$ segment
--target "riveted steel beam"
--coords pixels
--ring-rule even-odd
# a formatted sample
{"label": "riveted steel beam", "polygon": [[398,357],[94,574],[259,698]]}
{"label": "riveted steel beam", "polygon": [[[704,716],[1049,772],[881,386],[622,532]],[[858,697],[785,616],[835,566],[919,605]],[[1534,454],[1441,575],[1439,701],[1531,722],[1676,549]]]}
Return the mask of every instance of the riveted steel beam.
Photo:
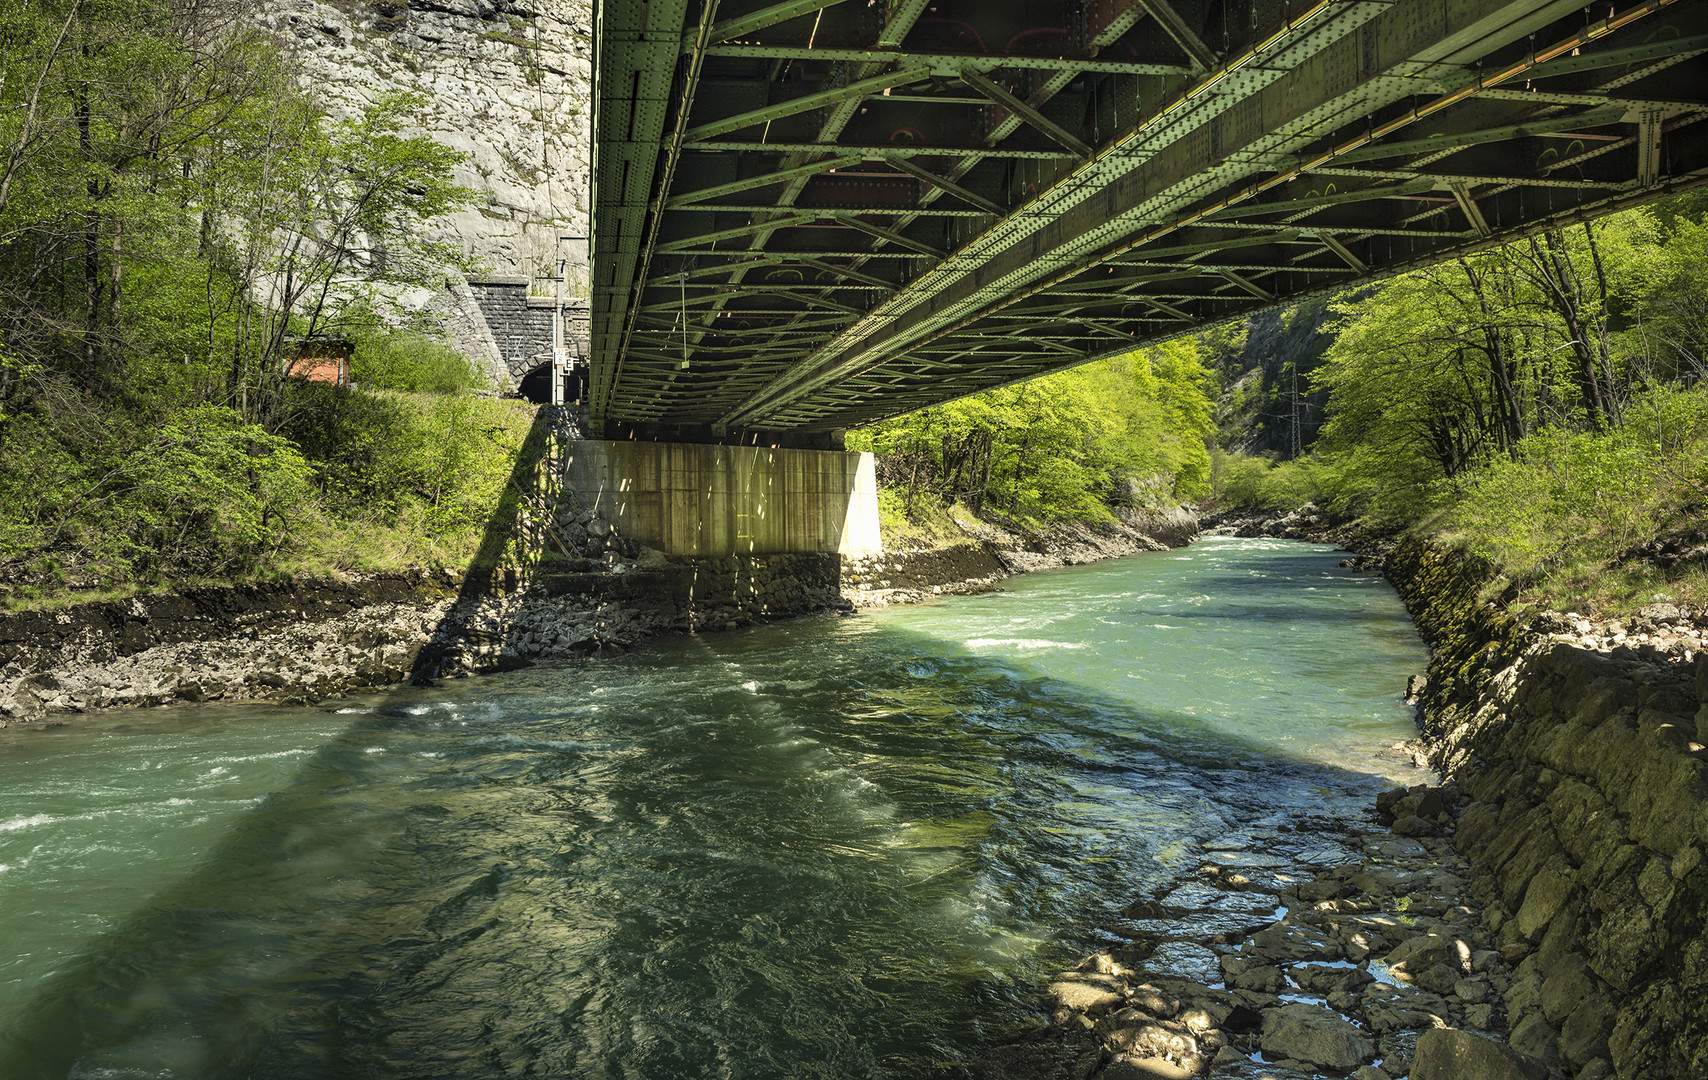
{"label": "riveted steel beam", "polygon": [[894,282],[889,282],[848,267],[835,266],[817,259],[802,258],[798,260],[801,264],[846,280],[893,292],[896,286]]}
{"label": "riveted steel beam", "polygon": [[1171,5],[1164,0],[1134,0],[1176,43],[1187,56],[1196,71],[1204,71],[1214,67],[1218,60],[1217,56]]}
{"label": "riveted steel beam", "polygon": [[1068,149],[1081,158],[1090,158],[1094,150],[1077,136],[1052,120],[999,84],[973,69],[967,68],[960,72],[961,80],[1000,106]]}
{"label": "riveted steel beam", "polygon": [[[816,13],[842,2],[844,0],[786,0],[786,2],[770,6],[745,15],[718,22],[711,29],[708,44],[721,43],[789,20]],[[684,53],[693,48],[693,36],[684,34],[682,46]]]}
{"label": "riveted steel beam", "polygon": [[1213,216],[1224,219],[1233,219],[1272,214],[1294,214],[1298,212],[1373,200],[1408,197],[1435,190],[1438,182],[1432,179],[1420,179],[1392,185],[1380,185],[1354,190],[1321,194],[1298,199],[1264,202],[1254,200],[1232,204],[1213,211]]}
{"label": "riveted steel beam", "polygon": [[679,252],[692,248],[698,244],[736,238],[767,230],[773,231],[812,223],[818,220],[819,215],[815,212],[795,214],[785,217],[752,222],[743,225],[699,234],[695,236],[658,245],[655,250],[661,254]]}
{"label": "riveted steel beam", "polygon": [[1461,133],[1443,133],[1425,138],[1381,143],[1352,150],[1336,155],[1336,160],[1343,164],[1389,158],[1415,156],[1488,143],[1563,132],[1615,123],[1628,112],[1624,107],[1593,110],[1580,114]]}
{"label": "riveted steel beam", "polygon": [[919,157],[964,157],[985,158],[994,157],[1017,160],[1058,161],[1074,160],[1073,154],[1060,150],[1034,149],[997,149],[985,146],[865,144],[859,145],[838,143],[834,141],[749,141],[699,140],[686,143],[685,149],[733,152],[792,153],[857,153],[870,160],[883,160],[892,156]]}
{"label": "riveted steel beam", "polygon": [[1008,213],[1005,209],[992,201],[932,172],[904,157],[897,156],[887,160],[891,166],[988,213],[999,217]]}
{"label": "riveted steel beam", "polygon": [[[1040,286],[1022,286],[1004,299],[998,289],[1016,290],[1010,282],[1042,278],[1042,285],[1069,278],[1085,267],[1233,206],[1299,176],[1306,168],[1294,168],[1177,218],[1163,230],[1152,228],[1110,250],[1096,226],[1095,201],[1085,197],[1099,190],[1098,182],[1076,176],[1072,188],[1063,190],[1085,210],[1084,223],[1065,228],[1058,239],[1044,236],[1045,245],[1010,244],[999,267],[991,267],[991,256],[976,244],[966,249],[965,259],[981,258],[981,267],[970,273],[960,268],[961,254],[932,273],[934,298],[926,308],[908,302],[923,294],[926,279],[917,279],[822,353],[818,362],[808,361],[764,397],[751,401],[726,420],[741,423],[806,392],[824,381],[852,374],[881,356],[880,340],[899,348],[915,348],[935,334],[949,333],[974,324],[992,305],[1017,302]],[[1334,115],[1370,111],[1408,97],[1401,79],[1371,79],[1347,89],[1328,83],[1309,84],[1300,68],[1258,86],[1247,98],[1255,110],[1298,117],[1294,145],[1302,147],[1318,140],[1311,138],[1313,109],[1319,125]],[[1395,22],[1390,29],[1415,52],[1391,52],[1394,73],[1407,71],[1404,64],[1470,56],[1466,43],[1480,33],[1491,50],[1519,40],[1548,19],[1544,4],[1517,2],[1495,7],[1472,0],[1459,0],[1448,9],[1474,37],[1459,36],[1450,49],[1438,46],[1440,30]],[[1355,149],[1499,83],[1521,75],[1532,67],[1617,28],[1613,19],[1556,42],[1547,51],[1535,50],[1519,61],[1477,76],[1427,105],[1413,108],[1342,149]],[[1134,141],[1151,132],[1165,139],[1177,131],[1176,140],[1192,130],[1192,106],[1208,121],[1219,103],[1214,98],[1192,101],[1193,92],[1178,106],[1171,106],[1135,133]],[[1355,57],[1365,48],[1361,41],[1329,33],[1321,48],[1325,55],[1338,49]],[[1271,50],[1283,58],[1299,47],[1284,34],[1270,39],[1251,54],[1254,60]],[[1203,164],[1189,155],[1174,166],[1174,174],[1187,184],[1203,175]],[[1246,61],[1238,57],[1212,76],[1210,83],[1226,82]],[[1319,7],[1299,18],[1300,37],[1309,37],[1309,26],[1327,10]],[[1109,161],[1131,142],[1119,139],[1095,164]],[[1270,145],[1289,153],[1284,127]],[[1324,202],[1320,196],[1295,209],[1312,209],[1347,199]],[[1244,168],[1260,173],[1264,159],[1256,156]],[[1155,171],[1155,162],[1167,158],[1146,158],[1140,168]],[[1398,194],[1396,185],[1368,198]],[[1274,214],[1279,203],[1254,212]],[[915,309],[910,315],[897,309],[903,303]],[[1153,182],[1143,184],[1141,190],[1158,191]],[[1310,160],[1333,160],[1332,152]],[[1224,157],[1224,170],[1234,162]]]}
{"label": "riveted steel beam", "polygon": [[[668,131],[685,72],[639,79],[665,94],[608,93],[596,119],[603,148],[595,172],[604,199],[594,201],[606,242],[594,257],[663,256],[679,275],[594,274],[595,335],[616,310],[660,320],[637,331],[636,369],[615,381],[621,416],[734,430],[842,427],[1166,338],[1197,325],[1493,243],[1517,230],[1582,219],[1708,180],[1708,142],[1696,137],[1708,78],[1708,0],[1616,0],[1586,17],[1568,0],[1308,0],[1248,29],[1236,19],[1226,56],[1215,56],[1188,1],[1161,13],[1135,0],[1064,0],[1059,25],[1077,27],[1059,48],[995,48],[1003,30],[975,6],[914,35],[922,0],[884,0],[883,30],[845,7],[771,31],[763,27],[699,51],[728,94],[705,100],[675,148],[697,150],[697,190],[673,193],[653,180],[669,162],[668,138],[647,142],[647,123]],[[631,27],[604,33],[598,48],[629,52],[632,71],[678,63],[680,34]],[[826,190],[816,177],[853,170],[865,159],[919,184],[910,200]],[[806,101],[822,118],[688,139],[688,133]],[[891,78],[899,65],[926,68],[931,91],[839,96],[863,80]],[[992,103],[984,125],[953,99],[957,80]],[[1175,65],[1169,11],[1201,40]],[[1065,148],[1009,147],[1022,124]],[[1672,42],[1644,21],[1670,7],[1687,13],[1666,26]],[[652,58],[649,34],[663,39],[673,59]],[[1081,141],[1075,146],[1033,121],[1041,117]],[[784,18],[795,7],[770,4],[764,18]],[[648,239],[664,219],[668,250]],[[985,92],[981,79],[1010,94],[1013,103]],[[596,0],[631,14],[633,0]],[[685,341],[692,367],[678,369]]]}
{"label": "riveted steel beam", "polygon": [[754,176],[672,196],[668,199],[667,206],[673,208],[699,203],[737,193],[762,188],[859,164],[866,159],[860,154],[843,154],[833,156],[818,162]]}
{"label": "riveted steel beam", "polygon": [[944,258],[946,253],[936,247],[856,218],[847,218],[840,223],[886,242],[938,259]]}
{"label": "riveted steel beam", "polygon": [[1342,260],[1351,268],[1361,274],[1366,274],[1370,273],[1370,267],[1346,246],[1333,236],[1328,234],[1319,234],[1317,238],[1326,248]]}
{"label": "riveted steel beam", "polygon": [[892,87],[918,81],[930,75],[930,69],[922,66],[910,66],[745,112],[694,127],[686,133],[686,141],[693,145],[720,135],[821,108],[851,99],[859,99]]}
{"label": "riveted steel beam", "polygon": [[756,44],[712,45],[707,51],[709,56],[722,58],[768,60],[803,60],[852,63],[880,61],[912,65],[925,65],[935,70],[960,70],[968,68],[984,72],[1000,70],[1066,72],[1075,76],[1134,75],[1183,75],[1192,70],[1187,64],[1094,59],[1088,57],[1003,55],[959,53],[938,53],[896,49]]}

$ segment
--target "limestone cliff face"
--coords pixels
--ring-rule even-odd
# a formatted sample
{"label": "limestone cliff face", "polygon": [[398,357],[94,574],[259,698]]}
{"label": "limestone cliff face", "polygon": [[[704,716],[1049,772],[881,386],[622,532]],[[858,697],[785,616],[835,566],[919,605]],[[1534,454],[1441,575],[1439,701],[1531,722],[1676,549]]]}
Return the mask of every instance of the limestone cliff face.
{"label": "limestone cliff face", "polygon": [[[587,235],[590,103],[591,7],[583,0],[434,0],[262,0],[255,18],[295,57],[303,84],[315,90],[335,115],[350,115],[382,94],[403,90],[423,93],[433,101],[431,136],[472,156],[456,173],[457,182],[486,192],[486,203],[443,220],[434,239],[453,240],[485,262],[492,274],[538,276],[552,273],[557,235]],[[585,244],[566,245],[571,263],[586,266]]]}

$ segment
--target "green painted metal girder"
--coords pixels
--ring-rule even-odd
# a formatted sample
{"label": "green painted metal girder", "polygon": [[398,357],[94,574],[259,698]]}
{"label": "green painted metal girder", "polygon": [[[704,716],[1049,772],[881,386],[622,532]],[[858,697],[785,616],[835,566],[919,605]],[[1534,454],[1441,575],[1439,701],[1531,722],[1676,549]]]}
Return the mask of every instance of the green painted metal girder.
{"label": "green painted metal girder", "polygon": [[750,235],[760,231],[784,229],[814,222],[821,216],[816,212],[798,213],[787,217],[749,223],[741,226],[703,233],[687,238],[657,245],[655,249],[660,254],[679,252],[699,244]]}
{"label": "green painted metal girder", "polygon": [[1217,55],[1166,0],[1132,0],[1136,5],[1143,8],[1186,53],[1196,70],[1203,71],[1214,67],[1218,60]]}
{"label": "green painted metal girder", "polygon": [[[758,270],[768,267],[778,267],[799,265],[833,273],[864,285],[893,291],[895,283],[820,261],[817,256],[836,253],[814,252],[812,256],[766,253],[719,251],[718,256],[731,256],[728,261],[694,266],[684,271],[648,278],[647,287],[678,285],[683,273],[691,280],[710,276],[727,275],[736,270]],[[689,285],[692,288],[720,287],[739,291],[740,286],[718,285]],[[868,253],[848,253],[848,257],[869,257]]]}
{"label": "green painted metal girder", "polygon": [[[904,209],[893,206],[878,206],[852,207],[840,206],[836,207],[813,207],[814,212],[826,218],[836,218],[877,215],[894,216],[904,213],[912,217],[953,218],[989,218],[995,211],[942,209],[931,206],[908,208]],[[704,204],[691,209],[704,212],[753,213],[775,213],[777,209],[774,205],[744,204]]]}
{"label": "green painted metal girder", "polygon": [[[786,0],[786,2],[770,6],[746,15],[718,22],[711,28],[709,43],[720,43],[795,18],[821,11],[844,0]],[[683,34],[682,51],[689,52],[694,46],[693,35]]]}
{"label": "green painted metal girder", "polygon": [[852,98],[861,98],[891,87],[921,80],[929,76],[930,68],[922,66],[911,66],[763,107],[688,129],[685,138],[690,145],[720,135],[816,109]]}
{"label": "green painted metal girder", "polygon": [[798,260],[801,264],[819,270],[831,273],[855,282],[892,292],[897,288],[895,284],[850,268],[835,266],[817,259],[802,258]]}
{"label": "green painted metal girder", "polygon": [[[996,203],[928,170],[904,157],[897,156],[886,160],[892,167],[916,178],[922,182],[944,191],[985,212],[999,217],[1005,216],[1008,211]],[[913,211],[917,213],[928,211]]]}
{"label": "green painted metal girder", "polygon": [[811,153],[857,153],[870,160],[879,160],[894,156],[916,156],[974,158],[995,157],[1018,160],[1065,161],[1075,160],[1075,155],[1061,150],[999,149],[986,146],[956,147],[936,145],[908,145],[882,144],[856,145],[833,142],[743,141],[709,140],[700,139],[687,142],[684,149],[775,153],[780,154]]}
{"label": "green painted metal girder", "polygon": [[1435,190],[1438,182],[1431,179],[1421,179],[1399,184],[1374,187],[1270,203],[1243,202],[1213,211],[1214,216],[1225,219],[1281,213],[1291,213],[1372,200],[1405,197]]}
{"label": "green painted metal girder", "polygon": [[1297,241],[1304,231],[1301,227],[1290,225],[1280,230],[1260,235],[1233,239],[1169,245],[1145,249],[1143,262],[1136,262],[1124,259],[1109,259],[1102,265],[1111,266],[1143,265],[1154,260],[1211,252],[1287,243]]}
{"label": "green painted metal girder", "polygon": [[[742,297],[773,297],[796,300],[804,304],[850,314],[864,314],[864,309],[837,303],[826,298],[801,291],[776,288],[751,288],[742,290]],[[728,296],[727,290],[719,294],[685,297],[675,302],[667,301],[644,306],[639,309],[646,312],[692,309],[714,303]],[[728,313],[728,317],[740,317],[761,314],[761,309],[732,309]],[[786,309],[777,309],[771,313],[787,315],[800,314],[800,312]]]}
{"label": "green painted metal girder", "polygon": [[841,224],[868,234],[878,239],[939,259],[945,258],[946,253],[928,244],[850,216]]}
{"label": "green painted metal girder", "polygon": [[1092,157],[1093,149],[1076,135],[1047,117],[1004,87],[969,67],[959,73],[962,81],[1066,148],[1082,159]]}
{"label": "green painted metal girder", "polygon": [[[803,262],[807,259],[838,258],[863,259],[883,258],[896,259],[904,258],[909,259],[920,258],[918,254],[910,252],[875,252],[871,251],[815,249],[785,252],[769,251],[765,253],[776,258],[767,261],[790,261]],[[674,249],[672,253],[686,256],[723,257],[733,255],[748,255],[752,252],[732,251],[728,249],[705,248],[701,249]],[[751,265],[761,265],[755,261]]]}
{"label": "green painted metal girder", "polygon": [[1640,64],[1651,60],[1690,56],[1708,50],[1708,35],[1696,35],[1688,37],[1674,38],[1621,49],[1612,49],[1585,54],[1563,56],[1537,66],[1533,73],[1533,78],[1546,78],[1615,66]]}
{"label": "green painted metal girder", "polygon": [[[1708,176],[1708,148],[1670,131],[1693,119],[1704,63],[1684,64],[1641,20],[1675,0],[1636,0],[1579,24],[1563,0],[1303,0],[1252,33],[1200,78],[1159,88],[1128,73],[1089,70],[1063,55],[1044,68],[994,55],[962,66],[1006,89],[1023,69],[1036,73],[1026,89],[1010,92],[1035,110],[1076,76],[1104,80],[1095,128],[1108,143],[1081,164],[1070,153],[998,150],[1021,121],[1012,110],[981,134],[942,127],[971,117],[919,101],[862,110],[859,96],[828,102],[817,139],[797,142],[694,140],[694,146],[750,158],[709,172],[720,179],[759,169],[794,175],[742,185],[753,207],[717,207],[735,191],[699,196],[670,218],[671,256],[691,271],[695,335],[704,335],[707,369],[678,377],[670,326],[647,332],[648,367],[621,390],[637,416],[729,426],[839,427],[1148,342],[1360,274],[1389,273],[1488,241],[1456,226],[1467,203],[1498,233],[1636,202],[1641,184],[1686,186]],[[1462,147],[1624,123],[1637,101],[1672,110],[1673,119],[1613,129],[1642,135],[1602,144],[1589,176],[1484,176],[1505,167],[1484,155],[1456,171],[1419,175],[1419,168]],[[763,251],[798,211],[793,202],[827,156],[880,160],[927,183],[919,207],[813,211],[820,226],[788,232],[797,249],[824,242],[843,250]],[[746,285],[791,260],[812,281],[774,291],[831,298],[872,258],[932,259],[884,268],[902,280],[866,277],[878,306],[817,328],[805,295],[787,296],[777,317],[707,310],[756,294]],[[831,93],[827,77],[859,82],[923,54],[864,50],[845,56],[800,45],[805,19],[775,47],[796,50],[783,93]],[[986,196],[990,224],[978,230],[919,171],[959,187],[973,167],[980,192],[1001,172],[1003,192],[1027,192],[1017,212],[1001,213],[1008,195]],[[625,177],[626,215],[636,214],[634,167],[646,157],[645,128],[598,160],[609,187]],[[882,0],[896,43],[930,0]],[[695,212],[748,222],[743,237],[687,238],[682,230],[716,221]],[[754,83],[766,65],[718,61],[717,78]],[[845,9],[826,24],[839,47],[863,25]],[[1701,28],[1704,0],[1676,0],[1686,31]],[[1138,22],[1139,0],[1098,0],[1115,6],[1124,31]],[[881,230],[876,251],[826,229]],[[655,184],[640,223],[663,218],[666,189]],[[1417,204],[1407,197],[1458,185],[1453,202]],[[750,60],[772,44],[709,45]],[[667,301],[679,281],[663,275],[648,300]],[[909,255],[893,248],[917,232],[928,251]],[[617,253],[642,250],[621,221]],[[1003,326],[1027,327],[1040,337],[994,338]],[[1119,111],[1131,94],[1145,106],[1136,119]],[[957,12],[992,36],[977,7]],[[1108,279],[1087,270],[1113,263],[1127,271]],[[1636,180],[1622,179],[1629,157],[1641,159]],[[595,281],[594,298],[613,297],[612,283]],[[1567,87],[1549,91],[1543,80],[1570,74]],[[1398,139],[1445,128],[1442,139]],[[1058,100],[1048,117],[1076,115]],[[1588,48],[1600,35],[1615,49]]]}
{"label": "green painted metal girder", "polygon": [[1419,179],[1427,177],[1441,187],[1464,185],[1479,187],[1530,187],[1534,188],[1597,191],[1622,189],[1630,184],[1629,178],[1583,179],[1569,177],[1496,175],[1477,173],[1459,173],[1431,170],[1405,169],[1337,168],[1330,167],[1313,170],[1313,175],[1331,178],[1343,178],[1370,181]]}
{"label": "green painted metal girder", "polygon": [[744,191],[752,190],[811,176],[862,163],[866,159],[861,154],[842,154],[817,162],[734,181],[673,196],[667,200],[667,207],[676,208]]}
{"label": "green painted metal girder", "polygon": [[[1597,110],[1566,117],[1535,121],[1470,132],[1440,134],[1424,138],[1372,145],[1336,155],[1335,162],[1343,164],[1394,157],[1414,156],[1487,143],[1616,123],[1627,111],[1623,108]],[[1288,164],[1297,164],[1306,159],[1296,155]]]}
{"label": "green painted metal girder", "polygon": [[750,44],[719,44],[707,49],[708,56],[777,60],[806,60],[849,63],[888,62],[925,65],[937,71],[957,71],[969,69],[987,72],[995,70],[1058,71],[1081,75],[1185,75],[1190,70],[1186,65],[1108,60],[1079,57],[1046,57],[955,53],[930,53],[892,49]]}

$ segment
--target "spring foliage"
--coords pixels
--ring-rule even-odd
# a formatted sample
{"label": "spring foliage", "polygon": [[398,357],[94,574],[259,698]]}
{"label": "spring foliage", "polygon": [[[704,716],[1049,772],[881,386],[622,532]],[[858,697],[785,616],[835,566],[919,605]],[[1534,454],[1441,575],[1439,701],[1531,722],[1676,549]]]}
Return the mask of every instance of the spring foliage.
{"label": "spring foliage", "polygon": [[994,512],[1042,521],[1111,521],[1111,507],[1158,499],[1189,500],[1208,493],[1209,459],[1205,441],[1213,428],[1209,379],[1192,340],[1182,340],[973,396],[888,421],[850,438],[850,449],[872,449],[880,455],[881,486],[898,495],[906,512],[916,514],[932,506],[960,504],[975,512]]}
{"label": "spring foliage", "polygon": [[1648,569],[1636,559],[1644,545],[1674,539],[1687,548],[1708,538],[1702,525],[1708,505],[1708,231],[1697,201],[1678,200],[1517,242],[1395,279],[1368,296],[1338,302],[1339,331],[1313,383],[1329,392],[1327,423],[1311,453],[1288,462],[1219,456],[1214,479],[1219,503],[1287,510],[1309,501],[1391,527],[1422,529],[1451,538],[1491,562],[1516,585],[1570,604],[1573,597],[1613,604],[1643,601],[1658,592],[1708,596],[1708,574],[1698,562]]}
{"label": "spring foliage", "polygon": [[[221,0],[0,0],[0,468],[0,591],[29,596],[69,583],[117,587],[190,577],[226,578],[309,563],[313,569],[387,561],[404,550],[460,542],[492,495],[492,461],[521,440],[503,409],[468,396],[479,382],[461,357],[421,335],[387,329],[378,313],[399,287],[433,285],[463,257],[426,239],[423,225],[472,198],[449,178],[460,155],[420,134],[426,101],[404,95],[382,97],[354,115],[334,119],[298,88],[274,43],[247,27],[245,6]],[[290,377],[300,340],[329,336],[356,341],[355,376],[374,392],[343,393]]]}

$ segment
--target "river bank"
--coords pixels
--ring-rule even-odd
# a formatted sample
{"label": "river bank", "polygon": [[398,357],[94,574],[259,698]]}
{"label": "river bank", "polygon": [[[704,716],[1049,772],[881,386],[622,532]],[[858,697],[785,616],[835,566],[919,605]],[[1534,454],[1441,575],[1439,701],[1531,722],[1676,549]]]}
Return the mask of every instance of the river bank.
{"label": "river bank", "polygon": [[1372,808],[1391,833],[1364,822],[1294,822],[1321,850],[1282,834],[1242,839],[1241,852],[1273,856],[1258,875],[1210,861],[1172,893],[1131,902],[1114,928],[1129,944],[1093,954],[1051,984],[1052,1024],[1028,1041],[999,1049],[967,1069],[973,1078],[1092,1076],[1139,1080],[1186,1076],[1416,1078],[1639,1078],[1708,1076],[1708,867],[1708,661],[1703,614],[1659,599],[1630,617],[1593,620],[1572,611],[1518,618],[1480,596],[1487,572],[1462,555],[1424,541],[1362,536],[1307,510],[1287,515],[1207,518],[1206,535],[1270,536],[1354,544],[1343,568],[1386,574],[1432,653],[1427,676],[1412,679],[1422,748],[1447,783],[1390,791]]}
{"label": "river bank", "polygon": [[1607,634],[1552,612],[1523,621],[1481,600],[1478,568],[1447,550],[1416,540],[1400,543],[1384,562],[1432,652],[1429,679],[1420,707],[1420,726],[1436,765],[1457,780],[1461,793],[1454,844],[1471,862],[1473,891],[1484,904],[1484,921],[1517,974],[1507,1000],[1514,1047],[1573,1077],[1700,1077],[1708,1072],[1708,795],[1708,664],[1696,615],[1662,607],[1644,618],[1657,633]]}
{"label": "river bank", "polygon": [[[1423,796],[1433,814],[1398,816],[1395,832],[1444,834],[1427,844],[1429,877],[1431,906],[1451,905],[1462,970],[1482,985],[1404,969],[1405,942],[1380,965],[1416,990],[1437,991],[1450,1010],[1424,1009],[1432,1030],[1459,1026],[1495,1037],[1492,1044],[1429,1034],[1413,1068],[1400,1046],[1378,1043],[1385,1076],[1638,1078],[1708,1076],[1708,786],[1708,660],[1705,613],[1659,599],[1627,618],[1592,619],[1574,612],[1545,612],[1521,618],[1481,598],[1487,572],[1463,555],[1426,541],[1351,537],[1307,511],[1272,519],[1207,521],[1207,532],[1365,541],[1342,566],[1381,571],[1394,583],[1432,654],[1427,676],[1410,687],[1419,699],[1419,730],[1430,761],[1448,781],[1439,791],[1391,793],[1381,811],[1399,813],[1394,800]],[[1392,921],[1398,914],[1360,886],[1356,853],[1343,868],[1317,877],[1297,899],[1332,897],[1325,903],[1293,905],[1278,926],[1338,915],[1342,895]],[[1233,1075],[1247,1075],[1225,1047],[1286,1053],[1278,1011],[1239,1039],[1206,1027],[1186,1053],[1229,1059]],[[1064,1019],[1101,1035],[1104,1053],[1124,1052],[1130,1026],[1082,1012]],[[1199,995],[1227,1010],[1250,1003],[1228,996],[1244,973],[1225,969],[1219,994]],[[1354,989],[1340,984],[1326,1003],[1347,1008],[1362,1004]],[[1365,1032],[1380,1035],[1388,1020],[1364,1012]],[[1099,972],[1120,962],[1100,954],[1081,966]],[[1203,921],[1203,911],[1182,915],[1177,926]],[[1364,1048],[1344,1029],[1338,1046]],[[1287,984],[1310,990],[1315,973]],[[1355,844],[1369,852],[1367,832],[1354,832]],[[1172,1076],[1162,1067],[1131,1076]]]}
{"label": "river bank", "polygon": [[1098,928],[1125,943],[1097,951],[1049,982],[1050,1025],[1026,1040],[996,1049],[964,1070],[970,1080],[1094,1076],[1108,1080],[1176,1080],[1205,1075],[1261,1080],[1351,1076],[1356,1080],[1543,1080],[1548,1071],[1502,1045],[1502,1002],[1515,976],[1467,899],[1470,866],[1440,834],[1456,791],[1421,785],[1388,793],[1381,802],[1392,832],[1370,823],[1303,816],[1266,833],[1229,837],[1196,871],[1160,897],[1133,901]]}
{"label": "river bank", "polygon": [[1042,532],[1026,532],[983,521],[966,522],[966,539],[932,548],[845,560],[833,555],[783,555],[701,560],[672,559],[626,541],[605,521],[569,497],[549,529],[558,559],[530,570],[480,576],[445,570],[288,581],[216,588],[0,615],[0,727],[119,708],[216,701],[313,702],[391,684],[509,670],[567,656],[619,655],[661,634],[712,632],[815,613],[836,613],[994,588],[1007,576],[1183,545],[1197,533],[1189,512],[1138,515],[1107,526],[1068,525]]}

